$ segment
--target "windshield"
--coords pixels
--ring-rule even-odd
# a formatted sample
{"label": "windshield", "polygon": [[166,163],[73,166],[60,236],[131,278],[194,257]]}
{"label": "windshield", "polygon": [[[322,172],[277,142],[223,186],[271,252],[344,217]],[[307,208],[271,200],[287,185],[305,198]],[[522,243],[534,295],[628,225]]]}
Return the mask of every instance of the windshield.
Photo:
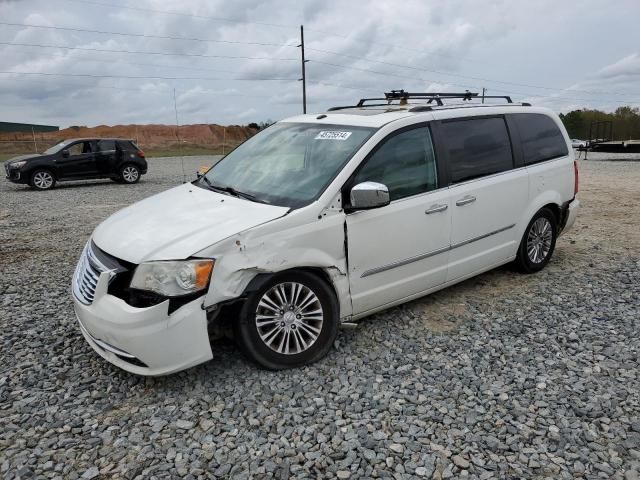
{"label": "windshield", "polygon": [[300,123],[278,123],[257,134],[238,147],[210,169],[200,181],[199,185],[205,188],[224,189],[240,194],[255,201],[296,208],[306,205],[315,199],[326,187],[356,151],[375,132],[374,128]]}
{"label": "windshield", "polygon": [[44,154],[51,154],[56,153],[64,148],[69,142],[65,140],[60,142],[52,147],[44,151]]}

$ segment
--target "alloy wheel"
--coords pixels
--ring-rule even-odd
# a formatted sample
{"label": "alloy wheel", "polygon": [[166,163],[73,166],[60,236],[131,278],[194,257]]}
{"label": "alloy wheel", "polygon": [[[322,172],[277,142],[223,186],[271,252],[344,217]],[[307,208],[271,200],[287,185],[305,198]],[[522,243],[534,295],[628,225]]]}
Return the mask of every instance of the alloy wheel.
{"label": "alloy wheel", "polygon": [[50,173],[44,171],[40,171],[35,174],[33,178],[33,183],[37,188],[42,189],[47,189],[51,187],[53,183],[54,179]]}
{"label": "alloy wheel", "polygon": [[138,170],[134,167],[129,166],[124,168],[122,174],[125,181],[129,183],[133,183],[137,180],[139,175]]}
{"label": "alloy wheel", "polygon": [[536,264],[543,262],[547,257],[551,249],[553,234],[553,229],[549,220],[545,217],[539,217],[531,226],[527,239],[527,254],[530,261]]}
{"label": "alloy wheel", "polygon": [[256,309],[255,316],[255,321],[259,336],[263,343],[272,350],[280,354],[289,355],[299,354],[309,349],[316,341],[321,333],[324,317],[321,302],[315,293],[305,285],[294,282],[278,283],[262,295]]}

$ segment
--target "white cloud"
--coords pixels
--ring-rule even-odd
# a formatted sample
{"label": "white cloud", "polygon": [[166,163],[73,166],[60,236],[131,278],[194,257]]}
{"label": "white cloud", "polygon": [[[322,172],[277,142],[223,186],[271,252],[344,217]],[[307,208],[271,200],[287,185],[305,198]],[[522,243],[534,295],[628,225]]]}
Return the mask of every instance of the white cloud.
{"label": "white cloud", "polygon": [[[0,99],[3,120],[62,124],[174,123],[173,92],[176,88],[181,123],[237,123],[281,118],[301,112],[300,62],[298,45],[299,25],[305,24],[309,111],[320,111],[334,105],[355,103],[361,96],[376,95],[393,88],[436,91],[488,88],[491,94],[511,94],[516,101],[524,100],[563,111],[580,107],[613,109],[626,102],[638,105],[640,90],[636,85],[640,70],[640,32],[635,23],[640,14],[640,2],[625,0],[615,10],[595,0],[588,0],[581,8],[551,0],[535,2],[496,0],[481,3],[470,0],[408,0],[401,3],[381,0],[364,3],[339,0],[240,0],[232,2],[220,0],[125,0],[133,9],[60,1],[54,9],[50,0],[13,1],[0,3],[0,18],[6,22],[218,40],[222,43],[163,39],[4,26],[0,41],[104,49],[188,54],[193,56],[113,53],[0,45],[0,71],[90,74],[98,78],[0,74]],[[201,77],[191,80],[111,78],[102,75],[137,77]],[[182,12],[184,16],[148,11],[143,9]],[[272,59],[222,58],[214,56],[263,57]],[[277,43],[273,46],[224,42]],[[287,81],[241,79],[281,78]]]}

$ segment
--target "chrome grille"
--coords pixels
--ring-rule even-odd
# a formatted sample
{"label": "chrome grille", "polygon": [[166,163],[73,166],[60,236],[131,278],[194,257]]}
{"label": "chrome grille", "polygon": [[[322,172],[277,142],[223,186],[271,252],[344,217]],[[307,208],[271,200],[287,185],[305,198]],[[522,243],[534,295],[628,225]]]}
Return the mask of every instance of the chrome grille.
{"label": "chrome grille", "polygon": [[89,305],[93,302],[98,281],[101,274],[102,273],[111,271],[99,261],[94,254],[91,248],[91,241],[84,248],[74,274],[72,282],[72,286],[74,294],[78,300],[84,304]]}

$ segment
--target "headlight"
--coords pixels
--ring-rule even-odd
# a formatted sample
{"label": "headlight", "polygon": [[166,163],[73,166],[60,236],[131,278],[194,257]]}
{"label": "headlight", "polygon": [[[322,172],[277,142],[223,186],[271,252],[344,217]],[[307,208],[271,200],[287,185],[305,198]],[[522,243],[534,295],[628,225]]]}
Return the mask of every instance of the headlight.
{"label": "headlight", "polygon": [[26,164],[28,162],[25,160],[21,161],[14,162],[11,164],[13,168],[20,168]]}
{"label": "headlight", "polygon": [[130,284],[131,288],[150,291],[169,297],[185,295],[201,291],[208,287],[214,260],[208,259],[197,259],[184,261],[158,261],[142,263],[136,269]]}

